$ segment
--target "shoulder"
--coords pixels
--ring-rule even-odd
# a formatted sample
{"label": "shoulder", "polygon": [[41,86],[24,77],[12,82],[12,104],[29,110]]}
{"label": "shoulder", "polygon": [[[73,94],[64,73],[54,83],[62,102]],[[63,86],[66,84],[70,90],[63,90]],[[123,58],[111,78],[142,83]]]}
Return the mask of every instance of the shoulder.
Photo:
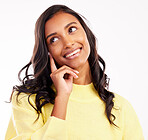
{"label": "shoulder", "polygon": [[138,122],[139,124],[139,121],[136,113],[133,107],[129,101],[123,97],[119,95],[114,93],[115,97],[113,100],[114,101],[113,114],[115,114],[120,121],[122,121],[128,125],[130,125],[133,121],[133,123],[136,122],[134,123]]}
{"label": "shoulder", "polygon": [[115,125],[117,121],[117,125],[121,126],[121,127],[123,131],[123,138],[126,139],[131,139],[131,138],[135,140],[140,140],[140,139],[142,140],[143,139],[143,135],[142,128],[140,124],[139,119],[133,107],[129,101],[123,97],[117,94],[113,94],[115,95],[114,102],[114,104],[113,115],[114,113],[117,119],[116,121],[115,119]]}
{"label": "shoulder", "polygon": [[[35,113],[37,108],[36,105],[36,99],[37,101],[36,97],[36,94],[26,93],[22,92],[19,94],[18,94],[19,92],[18,91],[14,91],[12,95],[12,101],[11,99],[13,109],[26,110],[35,111]],[[41,109],[43,114],[45,113],[45,109],[46,110],[51,112],[52,107],[53,109],[53,104],[49,103],[45,104]]]}
{"label": "shoulder", "polygon": [[35,106],[35,95],[30,95],[30,93],[25,93],[23,92],[19,93],[18,91],[14,91],[12,95],[12,101],[11,99],[12,103],[12,106],[15,107],[24,108],[25,109],[26,108],[32,110],[33,109],[31,105]]}
{"label": "shoulder", "polygon": [[114,92],[115,98],[113,100],[115,108],[117,106],[121,108],[132,107],[131,103],[126,99],[120,95],[115,93]]}

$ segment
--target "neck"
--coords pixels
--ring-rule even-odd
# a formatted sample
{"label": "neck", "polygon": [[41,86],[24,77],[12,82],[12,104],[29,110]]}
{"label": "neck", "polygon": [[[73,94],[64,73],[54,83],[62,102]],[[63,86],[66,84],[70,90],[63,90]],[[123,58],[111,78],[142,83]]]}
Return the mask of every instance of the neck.
{"label": "neck", "polygon": [[76,69],[79,71],[78,78],[77,79],[73,79],[73,83],[75,84],[82,85],[86,85],[91,83],[92,81],[92,79],[90,67],[88,61],[87,61],[85,65],[78,68]]}

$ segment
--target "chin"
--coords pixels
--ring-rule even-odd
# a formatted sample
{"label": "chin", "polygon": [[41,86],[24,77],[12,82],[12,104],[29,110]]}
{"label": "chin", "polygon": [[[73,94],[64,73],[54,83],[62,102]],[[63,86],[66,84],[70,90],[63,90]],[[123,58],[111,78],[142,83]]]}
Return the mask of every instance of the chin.
{"label": "chin", "polygon": [[74,69],[79,69],[86,66],[88,61],[89,60],[84,61],[81,60],[73,62],[70,64],[68,64],[66,65]]}

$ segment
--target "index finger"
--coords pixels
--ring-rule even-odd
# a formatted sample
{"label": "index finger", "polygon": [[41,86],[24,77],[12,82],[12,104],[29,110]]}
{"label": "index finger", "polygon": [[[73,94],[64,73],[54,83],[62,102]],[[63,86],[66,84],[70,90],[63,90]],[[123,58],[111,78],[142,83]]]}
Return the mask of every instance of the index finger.
{"label": "index finger", "polygon": [[51,72],[53,72],[57,70],[57,68],[55,64],[54,60],[50,53],[49,52],[50,60]]}

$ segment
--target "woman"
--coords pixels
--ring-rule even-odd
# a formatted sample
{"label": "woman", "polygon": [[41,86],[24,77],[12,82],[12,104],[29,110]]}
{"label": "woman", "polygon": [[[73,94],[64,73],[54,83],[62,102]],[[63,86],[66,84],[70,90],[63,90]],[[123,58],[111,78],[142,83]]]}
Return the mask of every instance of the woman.
{"label": "woman", "polygon": [[[6,135],[6,139],[21,140],[21,139],[28,140],[105,140],[143,140],[142,130],[135,112],[129,103],[122,97],[107,90],[108,86],[108,79],[106,74],[104,73],[105,69],[105,63],[101,57],[97,54],[96,45],[96,39],[91,30],[87,26],[80,15],[64,5],[53,5],[46,10],[39,18],[36,23],[35,34],[35,43],[33,55],[29,63],[20,71],[19,76],[24,69],[26,69],[26,76],[22,81],[22,85],[14,87],[14,91],[11,97],[13,114],[8,127]],[[33,74],[28,74],[28,70],[31,65],[33,66]],[[102,64],[102,69],[100,64]]]}

